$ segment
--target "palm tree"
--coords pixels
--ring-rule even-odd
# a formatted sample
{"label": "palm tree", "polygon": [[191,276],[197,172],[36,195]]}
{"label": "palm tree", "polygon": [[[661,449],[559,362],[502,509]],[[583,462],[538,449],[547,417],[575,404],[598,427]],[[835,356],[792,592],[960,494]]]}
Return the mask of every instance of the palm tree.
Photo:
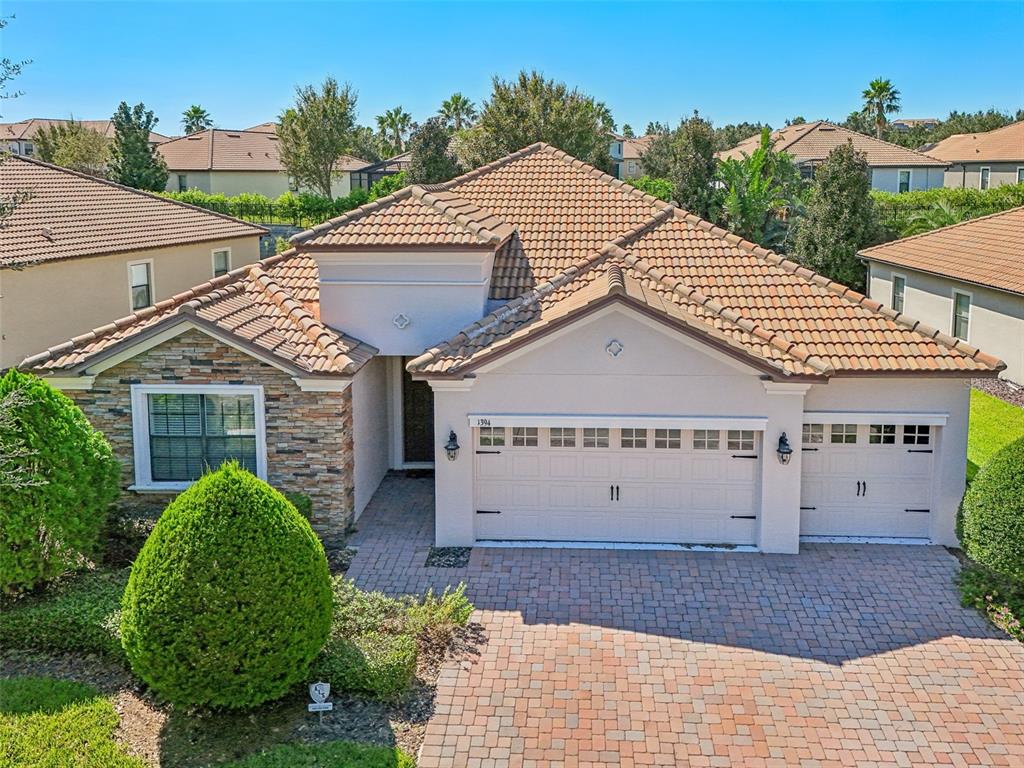
{"label": "palm tree", "polygon": [[208,112],[200,106],[194,104],[183,112],[181,123],[186,134],[190,134],[209,129],[213,126],[213,121]]}
{"label": "palm tree", "polygon": [[399,154],[405,151],[405,142],[412,128],[412,120],[411,115],[403,110],[400,105],[387,111],[382,115],[378,115],[376,119],[379,131],[385,143],[389,145],[394,154]]}
{"label": "palm tree", "polygon": [[456,131],[460,131],[464,128],[469,127],[477,117],[477,111],[473,102],[462,94],[458,92],[443,101],[438,113],[443,119],[446,125]]}
{"label": "palm tree", "polygon": [[967,218],[966,212],[950,203],[947,199],[940,199],[930,207],[916,212],[909,216],[900,233],[900,237],[907,237],[959,223]]}
{"label": "palm tree", "polygon": [[882,139],[883,130],[887,122],[887,115],[898,112],[901,105],[899,91],[893,87],[890,80],[878,78],[870,82],[868,88],[863,91],[862,96],[864,100],[864,113],[873,119],[877,139]]}

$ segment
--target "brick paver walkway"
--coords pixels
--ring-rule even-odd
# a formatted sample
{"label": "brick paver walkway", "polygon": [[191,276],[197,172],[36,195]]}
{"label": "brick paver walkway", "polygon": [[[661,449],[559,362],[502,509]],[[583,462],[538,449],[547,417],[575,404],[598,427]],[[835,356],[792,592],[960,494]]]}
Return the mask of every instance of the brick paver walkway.
{"label": "brick paver walkway", "polygon": [[976,611],[960,608],[952,581],[958,563],[940,547],[808,545],[799,556],[745,554],[476,548],[466,569],[424,568],[432,534],[432,480],[388,477],[361,519],[354,544],[360,547],[349,574],[363,587],[413,593],[465,580],[487,637],[478,657],[452,661],[443,669],[419,764],[423,768],[458,766],[911,766],[1024,766],[1024,647],[987,626]]}

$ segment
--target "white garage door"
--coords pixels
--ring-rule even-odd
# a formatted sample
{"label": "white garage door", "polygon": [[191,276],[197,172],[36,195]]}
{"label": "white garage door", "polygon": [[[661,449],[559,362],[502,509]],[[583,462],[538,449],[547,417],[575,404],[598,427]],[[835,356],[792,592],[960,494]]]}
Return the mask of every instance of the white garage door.
{"label": "white garage door", "polygon": [[761,432],[752,430],[708,430],[559,427],[485,427],[474,430],[475,460],[476,538],[480,540],[522,540],[742,544],[755,543]]}
{"label": "white garage door", "polygon": [[933,468],[934,427],[926,425],[872,424],[805,424],[803,428],[802,454],[801,535],[928,538],[930,527],[930,505]]}

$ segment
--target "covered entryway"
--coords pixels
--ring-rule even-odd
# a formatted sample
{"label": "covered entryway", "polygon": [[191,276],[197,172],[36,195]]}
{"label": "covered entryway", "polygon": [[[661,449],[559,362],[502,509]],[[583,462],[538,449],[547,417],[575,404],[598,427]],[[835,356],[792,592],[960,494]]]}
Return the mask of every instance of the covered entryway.
{"label": "covered entryway", "polygon": [[758,429],[694,429],[636,426],[531,426],[523,425],[480,426],[474,429],[475,533],[477,540],[579,541],[753,545],[756,541],[762,432]]}
{"label": "covered entryway", "polygon": [[803,428],[802,444],[803,462],[801,505],[801,536],[888,537],[930,539],[934,447],[937,426],[926,424],[874,423],[806,423]]}

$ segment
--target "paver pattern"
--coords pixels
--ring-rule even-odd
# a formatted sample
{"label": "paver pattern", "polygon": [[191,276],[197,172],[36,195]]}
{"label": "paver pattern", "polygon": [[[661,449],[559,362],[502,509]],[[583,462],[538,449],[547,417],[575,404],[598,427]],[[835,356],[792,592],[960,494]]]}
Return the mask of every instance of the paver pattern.
{"label": "paver pattern", "polygon": [[799,556],[721,553],[475,548],[466,569],[425,568],[432,532],[432,479],[387,478],[361,519],[353,543],[360,548],[349,573],[362,587],[413,593],[464,580],[487,638],[478,656],[454,660],[443,669],[419,764],[423,768],[442,766],[1024,766],[1024,647],[989,627],[975,611],[960,607],[952,580],[959,565],[939,547],[806,545]]}

